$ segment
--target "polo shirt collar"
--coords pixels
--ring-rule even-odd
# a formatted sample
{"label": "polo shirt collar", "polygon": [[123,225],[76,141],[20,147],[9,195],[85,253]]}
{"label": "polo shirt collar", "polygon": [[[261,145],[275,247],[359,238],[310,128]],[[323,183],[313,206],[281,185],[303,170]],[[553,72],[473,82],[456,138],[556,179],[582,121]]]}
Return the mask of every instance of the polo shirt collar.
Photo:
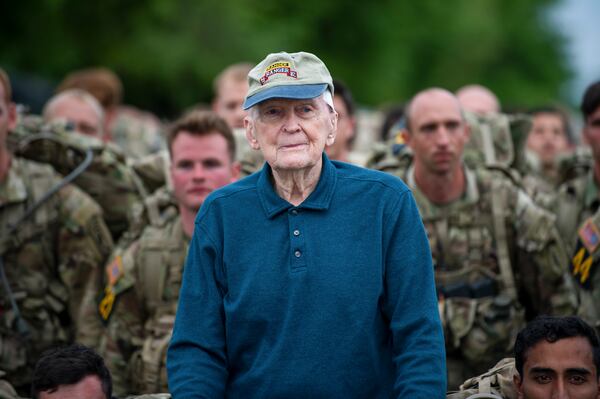
{"label": "polo shirt collar", "polygon": [[[335,189],[337,178],[337,172],[335,167],[323,151],[322,160],[322,168],[318,183],[313,192],[309,195],[307,199],[295,208],[302,209],[325,210],[329,208]],[[263,208],[268,218],[272,218],[282,212],[294,207],[294,205],[281,198],[276,192],[273,186],[272,179],[272,169],[266,161],[257,180],[257,190]]]}

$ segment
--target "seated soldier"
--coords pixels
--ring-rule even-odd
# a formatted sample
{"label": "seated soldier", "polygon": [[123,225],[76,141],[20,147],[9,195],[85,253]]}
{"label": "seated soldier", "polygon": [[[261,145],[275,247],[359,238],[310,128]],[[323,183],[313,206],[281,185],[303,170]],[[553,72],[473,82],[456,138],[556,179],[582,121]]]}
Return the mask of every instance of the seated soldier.
{"label": "seated soldier", "polygon": [[[31,389],[32,399],[50,399],[54,398],[67,399],[112,399],[112,377],[101,356],[88,347],[78,344],[52,349],[44,353],[38,361],[35,368]],[[170,399],[170,394],[153,394],[140,397],[138,399]]]}
{"label": "seated soldier", "polygon": [[488,372],[466,381],[461,387],[461,391],[448,394],[447,399],[491,398],[508,399],[539,399],[552,398],[575,399],[591,399],[600,397],[600,385],[598,371],[600,367],[600,342],[593,328],[576,316],[560,317],[542,316],[532,321],[518,334],[514,348],[515,359],[504,359]]}

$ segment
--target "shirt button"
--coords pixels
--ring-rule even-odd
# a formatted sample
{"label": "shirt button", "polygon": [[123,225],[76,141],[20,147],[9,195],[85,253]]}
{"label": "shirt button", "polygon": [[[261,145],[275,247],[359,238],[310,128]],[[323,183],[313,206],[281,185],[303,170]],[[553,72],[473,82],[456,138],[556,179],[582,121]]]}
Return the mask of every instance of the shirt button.
{"label": "shirt button", "polygon": [[302,253],[300,252],[302,251],[296,250],[294,254],[296,258],[297,256],[297,258],[301,257]]}
{"label": "shirt button", "polygon": [[298,213],[299,212],[295,209],[292,209],[291,212],[292,215],[297,215]]}
{"label": "shirt button", "polygon": [[300,231],[298,230],[294,230],[293,233],[294,236],[298,236],[300,235]]}

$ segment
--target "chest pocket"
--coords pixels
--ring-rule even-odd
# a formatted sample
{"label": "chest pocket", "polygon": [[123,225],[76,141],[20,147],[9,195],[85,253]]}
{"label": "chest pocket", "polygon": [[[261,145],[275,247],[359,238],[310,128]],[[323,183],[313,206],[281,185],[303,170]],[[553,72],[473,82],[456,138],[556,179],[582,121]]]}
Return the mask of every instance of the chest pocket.
{"label": "chest pocket", "polygon": [[440,286],[446,286],[461,283],[475,283],[484,278],[497,278],[497,259],[493,237],[491,230],[492,222],[489,218],[472,208],[470,212],[456,212],[449,216],[433,218],[425,220],[425,224],[429,237],[435,268],[436,283]]}

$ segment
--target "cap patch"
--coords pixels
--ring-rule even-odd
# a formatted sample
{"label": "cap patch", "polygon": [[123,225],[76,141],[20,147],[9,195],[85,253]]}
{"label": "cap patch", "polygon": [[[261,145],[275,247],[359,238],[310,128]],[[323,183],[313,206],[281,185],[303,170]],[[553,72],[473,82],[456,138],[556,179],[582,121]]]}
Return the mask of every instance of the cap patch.
{"label": "cap patch", "polygon": [[268,82],[270,77],[276,74],[284,74],[290,77],[297,79],[297,71],[293,70],[291,66],[291,63],[287,62],[277,62],[272,64],[267,67],[264,74],[260,79],[261,86]]}

